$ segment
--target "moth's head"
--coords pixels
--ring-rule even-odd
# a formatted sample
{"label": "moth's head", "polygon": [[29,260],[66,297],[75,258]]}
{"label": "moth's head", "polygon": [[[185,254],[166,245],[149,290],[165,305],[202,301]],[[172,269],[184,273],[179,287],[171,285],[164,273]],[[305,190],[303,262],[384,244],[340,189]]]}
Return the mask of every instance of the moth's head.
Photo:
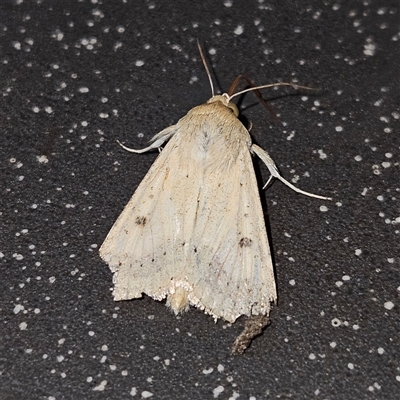
{"label": "moth's head", "polygon": [[220,102],[226,107],[232,110],[232,111],[237,118],[239,115],[239,110],[235,103],[231,102],[229,97],[228,94],[224,93],[225,94],[214,96],[207,101],[207,103]]}
{"label": "moth's head", "polygon": [[[232,98],[242,95],[250,91],[255,91],[261,102],[275,117],[279,120],[274,112],[267,104],[259,92],[260,88],[261,89],[280,86],[289,86],[295,88],[311,89],[306,87],[296,85],[291,83],[281,82],[266,85],[256,86],[252,83],[250,79],[243,75],[239,75],[234,81],[231,86],[228,92],[221,95],[214,95],[214,89],[212,80],[210,72],[204,55],[201,47],[198,40],[198,46],[201,58],[205,67],[210,84],[211,88],[212,96],[207,102],[208,103],[221,102],[225,107],[229,108],[233,112],[236,117],[239,117],[239,111],[237,105],[231,102]],[[245,89],[235,93],[235,90],[241,81],[246,81],[249,87]]]}

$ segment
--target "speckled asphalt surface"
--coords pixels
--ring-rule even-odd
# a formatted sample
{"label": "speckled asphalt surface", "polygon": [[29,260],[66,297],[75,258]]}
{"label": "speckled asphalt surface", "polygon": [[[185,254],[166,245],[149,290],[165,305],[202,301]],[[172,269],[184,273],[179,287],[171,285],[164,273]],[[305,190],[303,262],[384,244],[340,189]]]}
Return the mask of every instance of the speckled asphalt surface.
{"label": "speckled asphalt surface", "polygon": [[[0,3],[1,179],[0,400],[126,399],[135,398],[170,399],[397,399],[400,393],[399,246],[400,221],[399,192],[399,5],[397,1],[336,2],[244,1],[91,1],[5,0]],[[276,124],[252,94],[245,97],[242,114],[253,123],[252,138],[273,157],[283,175],[302,189],[335,198],[331,203],[300,196],[277,181],[261,195],[273,251],[278,289],[278,304],[271,313],[271,324],[242,356],[232,356],[229,348],[244,326],[244,317],[232,325],[214,320],[195,308],[177,318],[161,303],[148,298],[115,303],[111,296],[112,274],[97,252],[107,233],[157,155],[127,153],[116,144],[117,138],[132,147],[142,148],[150,137],[211,97],[209,86],[197,49],[197,37],[203,42],[221,87],[226,90],[237,75],[245,72],[258,84],[289,80],[323,89],[319,93],[295,95],[289,90],[263,92],[282,122]],[[268,171],[256,161],[260,187],[268,178]]]}

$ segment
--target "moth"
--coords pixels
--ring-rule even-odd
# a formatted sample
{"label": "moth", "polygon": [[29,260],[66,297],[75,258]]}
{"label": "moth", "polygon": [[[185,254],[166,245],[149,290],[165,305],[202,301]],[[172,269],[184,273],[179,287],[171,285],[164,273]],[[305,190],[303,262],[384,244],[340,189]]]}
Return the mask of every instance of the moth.
{"label": "moth", "polygon": [[268,153],[252,142],[249,132],[238,118],[239,112],[232,99],[249,91],[280,85],[294,86],[288,82],[249,88],[233,94],[215,95],[209,70],[201,54],[212,87],[212,96],[206,103],[193,108],[174,125],[168,127],[154,136],[149,146],[139,151],[119,144],[127,151],[138,153],[159,149],[160,153],[108,234],[99,251],[101,257],[109,266],[113,274],[113,296],[116,301],[140,298],[144,293],[156,300],[165,300],[175,314],[188,310],[191,304],[217,319],[221,318],[231,323],[242,315],[261,318],[268,317],[272,303],[276,303],[277,296],[272,259],[257,182],[253,166],[252,155],[258,156],[267,167],[271,175],[267,185],[274,176],[297,192],[320,199],[328,198],[302,191],[283,178]]}

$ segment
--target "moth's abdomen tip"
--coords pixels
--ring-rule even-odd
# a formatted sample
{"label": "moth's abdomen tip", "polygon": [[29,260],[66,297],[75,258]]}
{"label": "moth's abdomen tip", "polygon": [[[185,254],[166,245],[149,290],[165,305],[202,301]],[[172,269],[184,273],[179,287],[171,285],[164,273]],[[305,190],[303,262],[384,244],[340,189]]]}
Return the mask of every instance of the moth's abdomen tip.
{"label": "moth's abdomen tip", "polygon": [[182,287],[177,287],[179,288],[176,288],[174,293],[169,294],[167,298],[167,306],[177,315],[182,312],[188,311],[189,307],[189,303],[188,294],[187,290]]}

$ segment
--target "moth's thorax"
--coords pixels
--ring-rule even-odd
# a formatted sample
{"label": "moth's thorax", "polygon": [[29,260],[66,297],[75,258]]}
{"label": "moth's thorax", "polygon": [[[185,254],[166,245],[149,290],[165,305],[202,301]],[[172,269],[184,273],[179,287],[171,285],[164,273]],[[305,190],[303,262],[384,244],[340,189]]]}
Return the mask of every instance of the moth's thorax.
{"label": "moth's thorax", "polygon": [[207,101],[207,104],[218,102],[222,103],[223,105],[233,111],[234,114],[237,118],[239,115],[239,111],[235,103],[229,101],[229,97],[228,94],[225,93],[221,95],[214,96]]}
{"label": "moth's thorax", "polygon": [[249,133],[238,117],[238,111],[236,105],[230,102],[227,94],[212,97],[205,103],[191,109],[186,116],[181,119],[178,123],[178,137],[185,137],[185,143],[192,143],[192,146],[187,146],[192,150],[185,153],[193,160],[197,160],[202,164],[206,163],[209,166],[209,158],[213,160],[211,164],[217,168],[221,168],[221,163],[225,165],[229,164],[226,159],[235,160],[244,148],[247,152],[251,145],[251,139]]}

